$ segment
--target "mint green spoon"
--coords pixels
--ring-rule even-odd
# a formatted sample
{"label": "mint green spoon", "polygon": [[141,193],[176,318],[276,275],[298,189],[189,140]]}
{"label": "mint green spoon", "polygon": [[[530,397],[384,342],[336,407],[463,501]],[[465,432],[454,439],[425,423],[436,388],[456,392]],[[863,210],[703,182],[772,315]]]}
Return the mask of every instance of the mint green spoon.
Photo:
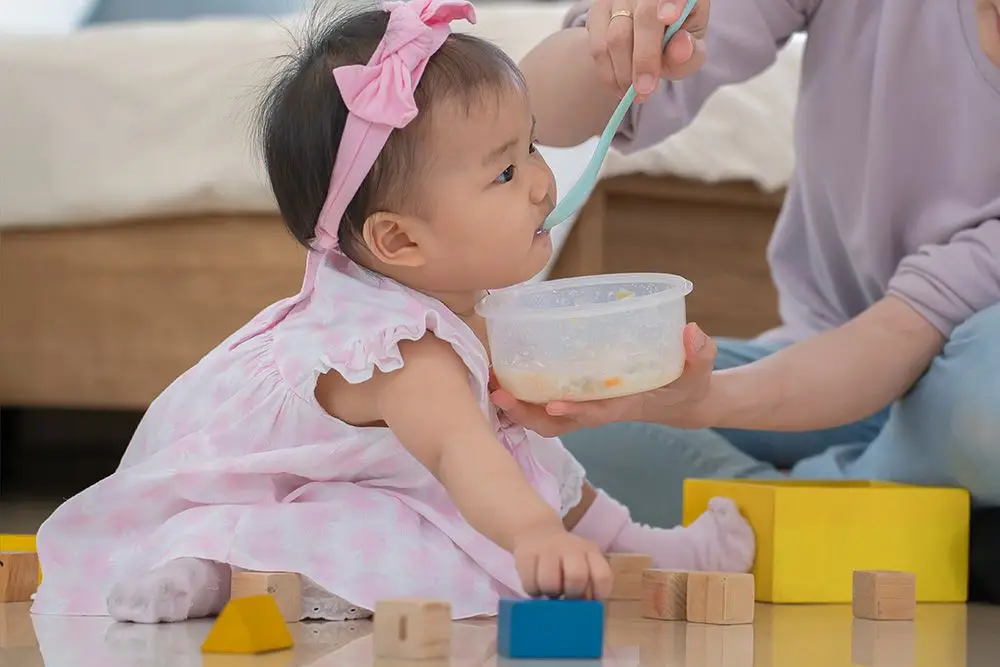
{"label": "mint green spoon", "polygon": [[[599,178],[600,170],[613,139],[636,95],[635,87],[631,85],[626,94],[620,102],[601,136],[596,149],[583,172],[576,182],[545,219],[543,228],[549,230],[569,219],[585,205]],[[677,33],[696,5],[697,0],[688,0],[678,20],[667,28],[662,44],[664,49],[672,37]]]}

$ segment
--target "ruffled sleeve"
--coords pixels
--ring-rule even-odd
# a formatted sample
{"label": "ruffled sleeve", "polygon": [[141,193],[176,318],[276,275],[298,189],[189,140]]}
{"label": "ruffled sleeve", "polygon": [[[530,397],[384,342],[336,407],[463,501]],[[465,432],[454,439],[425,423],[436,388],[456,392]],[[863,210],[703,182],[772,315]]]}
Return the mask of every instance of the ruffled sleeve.
{"label": "ruffled sleeve", "polygon": [[302,393],[311,395],[319,375],[334,371],[351,383],[361,383],[371,379],[376,369],[384,373],[396,372],[404,365],[399,343],[420,340],[429,333],[451,344],[468,367],[478,389],[485,394],[488,377],[488,361],[484,350],[470,329],[442,304],[385,278],[367,272],[343,260],[331,259],[320,269],[313,294],[285,319],[275,332],[275,352],[282,375]]}

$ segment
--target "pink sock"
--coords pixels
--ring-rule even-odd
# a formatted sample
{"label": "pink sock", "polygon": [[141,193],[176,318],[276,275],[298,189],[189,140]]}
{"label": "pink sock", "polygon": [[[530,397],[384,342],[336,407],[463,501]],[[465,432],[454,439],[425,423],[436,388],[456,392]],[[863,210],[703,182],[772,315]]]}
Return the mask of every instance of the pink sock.
{"label": "pink sock", "polygon": [[744,519],[733,501],[725,498],[712,498],[708,510],[690,526],[667,529],[654,528],[632,522],[627,508],[599,490],[595,501],[573,529],[574,533],[593,542],[606,553],[638,553],[650,555],[656,568],[682,570],[703,570],[733,572],[748,572],[754,562],[755,538],[749,523]]}

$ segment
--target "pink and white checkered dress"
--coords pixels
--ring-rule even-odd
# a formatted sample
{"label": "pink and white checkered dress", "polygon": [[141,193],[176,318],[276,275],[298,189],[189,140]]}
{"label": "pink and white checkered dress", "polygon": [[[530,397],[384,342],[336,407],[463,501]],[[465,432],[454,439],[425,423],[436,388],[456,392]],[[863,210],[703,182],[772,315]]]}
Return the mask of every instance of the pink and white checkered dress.
{"label": "pink and white checkered dress", "polygon": [[501,419],[488,401],[488,358],[473,332],[441,303],[362,269],[337,253],[324,256],[311,252],[302,293],[271,305],[174,382],[151,404],[116,473],[64,503],[41,528],[37,539],[44,577],[32,610],[39,614],[106,615],[106,598],[113,584],[183,556],[208,559],[251,570],[300,572],[305,578],[304,617],[339,618],[372,609],[380,597],[414,596],[450,599],[457,618],[495,613],[498,597],[523,593],[510,555],[482,536],[463,520],[443,487],[386,428],[350,426],[332,417],[317,404],[313,391],[319,375],[332,369],[351,382],[365,382],[376,368],[388,372],[403,365],[397,342],[419,339],[428,332],[451,344],[468,366],[471,383],[498,436],[544,501],[564,513],[579,502],[584,472],[557,440],[543,438]]}

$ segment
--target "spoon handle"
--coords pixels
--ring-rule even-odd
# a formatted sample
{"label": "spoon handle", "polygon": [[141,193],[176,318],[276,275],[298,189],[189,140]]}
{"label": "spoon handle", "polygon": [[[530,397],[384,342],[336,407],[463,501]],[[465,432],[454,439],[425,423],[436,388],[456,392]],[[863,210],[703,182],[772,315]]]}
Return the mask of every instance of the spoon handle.
{"label": "spoon handle", "polygon": [[[598,145],[581,175],[563,198],[559,200],[544,222],[543,228],[548,230],[569,219],[586,203],[600,176],[600,171],[607,153],[625,116],[636,97],[636,92],[632,84],[617,106],[599,140]],[[687,0],[680,17],[666,29],[662,43],[664,50],[669,41],[679,30],[694,8],[698,0]]]}

